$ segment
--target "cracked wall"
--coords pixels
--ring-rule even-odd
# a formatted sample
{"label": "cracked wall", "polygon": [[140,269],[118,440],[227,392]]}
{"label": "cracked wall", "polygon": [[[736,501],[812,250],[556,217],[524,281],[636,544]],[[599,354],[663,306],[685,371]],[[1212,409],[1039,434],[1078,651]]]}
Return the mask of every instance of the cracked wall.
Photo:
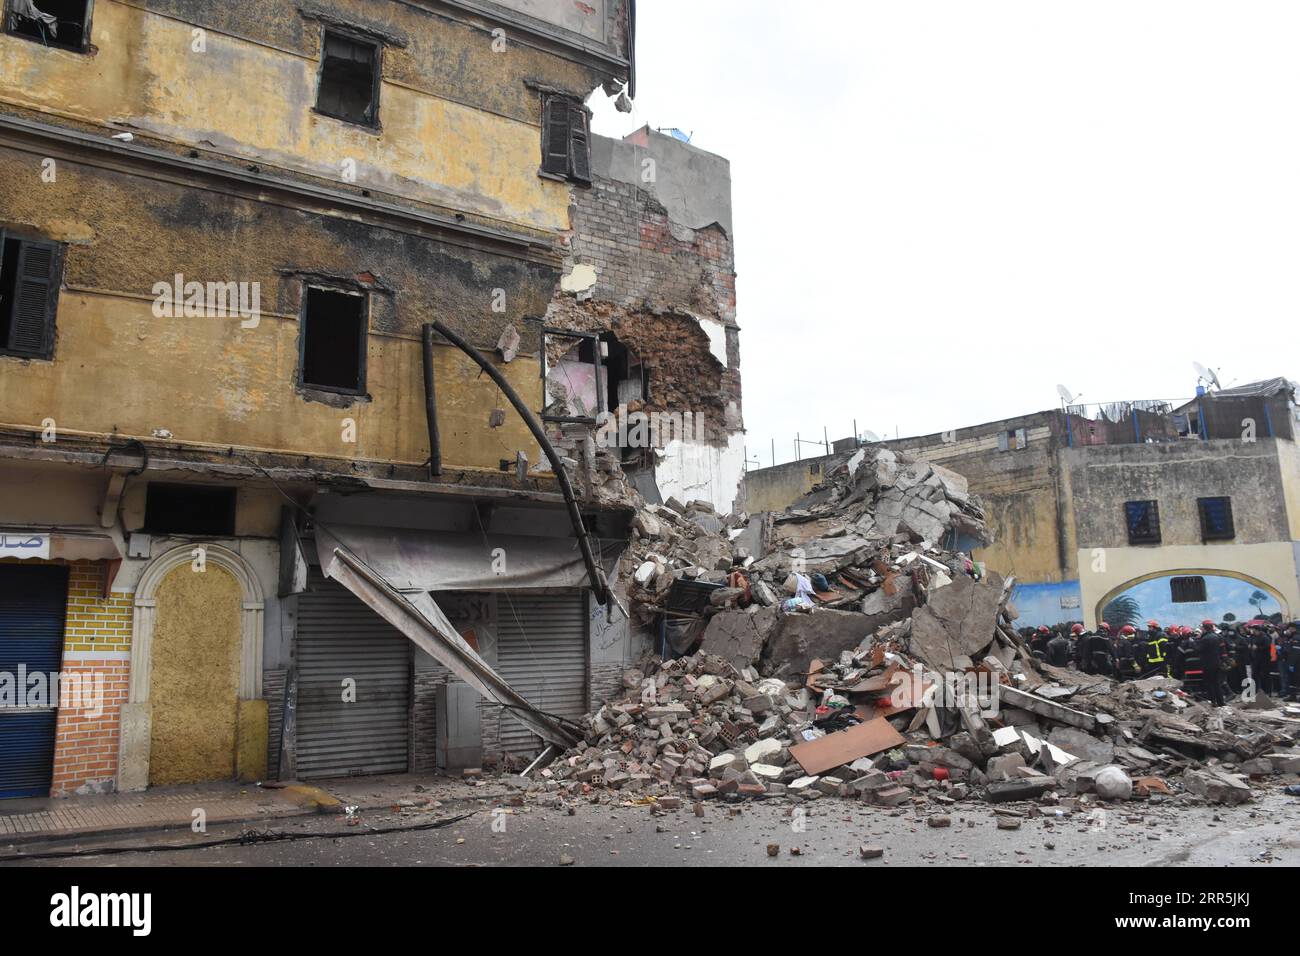
{"label": "cracked wall", "polygon": [[664,497],[704,498],[724,513],[733,509],[743,475],[743,425],[733,243],[730,234],[730,178],[728,161],[658,133],[643,130],[622,141],[594,138],[592,187],[574,189],[564,283],[545,316],[547,326],[593,332],[613,332],[648,368],[648,395],[643,404],[628,411],[690,413],[704,420],[704,440],[673,441],[660,450],[654,474]]}

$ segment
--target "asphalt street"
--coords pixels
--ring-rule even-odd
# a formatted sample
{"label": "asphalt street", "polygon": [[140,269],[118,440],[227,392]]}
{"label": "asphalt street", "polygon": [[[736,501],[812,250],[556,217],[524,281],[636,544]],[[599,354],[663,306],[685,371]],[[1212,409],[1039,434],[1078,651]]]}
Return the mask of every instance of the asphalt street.
{"label": "asphalt street", "polygon": [[[211,828],[208,833],[144,833],[97,841],[0,847],[2,866],[509,866],[520,865],[593,866],[887,866],[891,864],[946,866],[1300,866],[1300,800],[1273,790],[1247,806],[1228,808],[1188,804],[1179,800],[1120,804],[1098,810],[1059,816],[1051,806],[1011,805],[1009,809],[1025,813],[1018,829],[999,829],[993,805],[972,801],[939,808],[893,810],[830,798],[800,804],[785,800],[733,805],[710,801],[698,817],[689,804],[678,810],[654,812],[649,807],[578,802],[567,807],[511,806],[510,794],[424,807],[393,808],[299,818],[253,829],[236,825]],[[202,848],[201,842],[246,838],[250,833],[275,840]],[[863,845],[884,848],[879,859],[862,860]],[[929,817],[948,817],[947,826],[932,826]],[[42,854],[73,854],[67,858],[31,859]],[[434,825],[462,814],[470,816],[445,826]]]}

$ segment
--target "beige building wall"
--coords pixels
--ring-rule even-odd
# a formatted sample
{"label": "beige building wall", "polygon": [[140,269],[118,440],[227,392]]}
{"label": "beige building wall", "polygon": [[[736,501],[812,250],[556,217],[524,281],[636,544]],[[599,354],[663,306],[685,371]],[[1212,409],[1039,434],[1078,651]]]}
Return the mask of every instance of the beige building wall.
{"label": "beige building wall", "polygon": [[1156,548],[1118,547],[1081,550],[1077,552],[1084,619],[1087,627],[1096,627],[1101,609],[1113,598],[1130,587],[1149,579],[1171,575],[1220,575],[1248,581],[1269,592],[1280,601],[1283,619],[1291,619],[1300,609],[1300,589],[1298,585],[1295,551],[1290,541],[1241,545],[1229,543],[1169,546]]}

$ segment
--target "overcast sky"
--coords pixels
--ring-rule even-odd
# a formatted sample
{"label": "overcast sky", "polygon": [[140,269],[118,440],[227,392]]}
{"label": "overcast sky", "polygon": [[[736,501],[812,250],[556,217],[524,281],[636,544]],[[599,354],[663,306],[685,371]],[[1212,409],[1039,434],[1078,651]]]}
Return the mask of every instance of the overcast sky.
{"label": "overcast sky", "polygon": [[1054,407],[1059,382],[1088,402],[1191,396],[1196,384],[1193,360],[1216,368],[1225,386],[1276,376],[1300,377],[1296,328],[1300,293],[1300,4],[1289,2],[946,0],[804,4],[755,0],[643,0],[638,6],[638,99],[630,117],[598,107],[595,130],[615,137],[644,125],[685,130],[695,145],[731,160],[745,420],[751,466],[793,459],[794,437],[835,439],[859,432],[925,434]]}

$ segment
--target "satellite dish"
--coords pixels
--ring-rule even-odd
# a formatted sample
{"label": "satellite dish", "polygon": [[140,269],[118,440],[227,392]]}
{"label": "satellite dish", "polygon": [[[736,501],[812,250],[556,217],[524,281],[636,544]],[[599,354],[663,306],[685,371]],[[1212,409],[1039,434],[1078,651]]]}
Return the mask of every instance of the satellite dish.
{"label": "satellite dish", "polygon": [[1074,403],[1075,397],[1068,388],[1061,384],[1057,384],[1056,388],[1058,395],[1067,405]]}
{"label": "satellite dish", "polygon": [[881,438],[877,434],[870,430],[865,430],[862,434],[861,439],[867,443],[877,443],[881,441]]}
{"label": "satellite dish", "polygon": [[1222,388],[1218,378],[1215,372],[1198,362],[1193,362],[1194,369],[1197,373],[1199,380],[1203,381],[1212,387]]}

